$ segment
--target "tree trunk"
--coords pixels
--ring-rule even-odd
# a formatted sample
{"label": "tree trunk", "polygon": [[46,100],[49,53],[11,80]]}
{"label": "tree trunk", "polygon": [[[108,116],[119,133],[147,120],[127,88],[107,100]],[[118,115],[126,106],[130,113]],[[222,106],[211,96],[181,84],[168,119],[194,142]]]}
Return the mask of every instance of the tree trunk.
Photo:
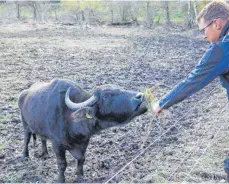
{"label": "tree trunk", "polygon": [[34,20],[37,20],[38,17],[37,6],[35,1],[33,1],[32,4],[34,16]]}
{"label": "tree trunk", "polygon": [[126,18],[125,17],[125,12],[124,7],[123,5],[122,14],[122,21],[124,22]]}
{"label": "tree trunk", "polygon": [[19,2],[16,2],[17,16],[17,17],[20,21],[21,18],[20,11],[20,6]]}
{"label": "tree trunk", "polygon": [[57,10],[55,9],[54,13],[55,11],[55,20],[58,21],[57,14]]}
{"label": "tree trunk", "polygon": [[179,8],[177,9],[177,13],[180,14],[181,14],[182,10],[182,0],[179,0]]}
{"label": "tree trunk", "polygon": [[164,6],[166,13],[166,24],[171,24],[169,10],[169,2],[168,1],[164,1]]}
{"label": "tree trunk", "polygon": [[197,14],[198,12],[197,7],[196,0],[194,0],[193,3],[194,12],[195,16],[195,20],[197,18]]}
{"label": "tree trunk", "polygon": [[111,20],[112,24],[114,20],[114,13],[112,8],[111,10]]}
{"label": "tree trunk", "polygon": [[188,3],[188,27],[191,28],[193,27],[192,12],[191,11],[191,0],[189,0]]}
{"label": "tree trunk", "polygon": [[147,1],[147,8],[146,6],[147,10],[147,13],[146,11],[147,15],[146,20],[147,27],[151,28],[153,24],[153,20],[152,13],[151,14],[152,8],[150,6],[150,1]]}
{"label": "tree trunk", "polygon": [[132,9],[131,7],[129,12],[131,20],[137,24],[138,25],[139,25],[138,18],[138,11],[135,6],[133,3]]}
{"label": "tree trunk", "polygon": [[83,23],[85,21],[84,10],[82,10],[81,12],[82,18]]}

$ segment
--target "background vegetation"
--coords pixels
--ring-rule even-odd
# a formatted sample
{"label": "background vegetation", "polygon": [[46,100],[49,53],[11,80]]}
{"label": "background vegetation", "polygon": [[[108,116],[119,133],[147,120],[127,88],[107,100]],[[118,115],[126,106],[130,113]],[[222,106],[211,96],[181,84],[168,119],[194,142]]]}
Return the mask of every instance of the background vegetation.
{"label": "background vegetation", "polygon": [[17,21],[24,21],[35,20],[41,22],[53,22],[67,24],[102,25],[106,24],[111,25],[140,25],[152,28],[160,24],[171,24],[181,23],[190,27],[195,26],[195,18],[198,13],[209,1],[184,1],[180,0],[172,1],[86,1],[82,0],[78,1],[61,1],[14,1],[16,2],[8,1],[0,1],[0,23],[7,23]]}

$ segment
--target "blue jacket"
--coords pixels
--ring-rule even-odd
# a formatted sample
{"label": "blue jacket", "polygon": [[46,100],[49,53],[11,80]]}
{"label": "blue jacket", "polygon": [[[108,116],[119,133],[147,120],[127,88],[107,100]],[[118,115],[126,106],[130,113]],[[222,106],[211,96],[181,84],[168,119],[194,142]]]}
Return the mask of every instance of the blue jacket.
{"label": "blue jacket", "polygon": [[166,109],[179,102],[190,96],[207,85],[217,77],[219,76],[222,85],[227,91],[227,95],[229,100],[229,20],[224,27],[217,42],[211,44],[208,49],[200,60],[198,64],[192,72],[181,82],[168,94],[159,101],[159,106],[164,109]]}

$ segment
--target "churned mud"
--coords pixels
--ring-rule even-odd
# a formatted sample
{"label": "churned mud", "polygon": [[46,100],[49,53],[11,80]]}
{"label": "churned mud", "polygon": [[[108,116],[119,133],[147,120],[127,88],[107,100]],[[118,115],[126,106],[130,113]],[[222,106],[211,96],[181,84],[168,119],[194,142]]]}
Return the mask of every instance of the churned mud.
{"label": "churned mud", "polygon": [[[170,89],[184,78],[198,62],[208,45],[194,30],[185,31],[180,27],[167,28],[161,27],[151,30],[139,27],[83,27],[46,24],[27,23],[23,24],[3,25],[0,31],[0,123],[0,182],[23,182],[54,182],[57,178],[57,163],[49,143],[48,147],[50,156],[45,160],[35,157],[41,150],[41,144],[39,138],[35,145],[31,140],[30,147],[30,160],[23,162],[19,161],[23,147],[23,129],[17,104],[17,99],[21,91],[27,88],[32,84],[39,81],[49,81],[54,78],[70,79],[85,89],[91,92],[99,85],[108,84],[113,84],[123,88],[138,91],[143,91],[150,87],[156,100],[167,93]],[[83,182],[105,182],[109,180],[113,182],[196,182],[225,182],[226,176],[223,169],[223,161],[229,150],[229,140],[228,135],[229,129],[227,100],[225,92],[220,86],[218,79],[187,100],[175,106],[158,118],[149,112],[135,119],[130,123],[124,126],[111,128],[103,131],[92,137],[86,153]],[[68,152],[67,156],[68,166],[66,172],[66,182],[76,182],[76,161]]]}

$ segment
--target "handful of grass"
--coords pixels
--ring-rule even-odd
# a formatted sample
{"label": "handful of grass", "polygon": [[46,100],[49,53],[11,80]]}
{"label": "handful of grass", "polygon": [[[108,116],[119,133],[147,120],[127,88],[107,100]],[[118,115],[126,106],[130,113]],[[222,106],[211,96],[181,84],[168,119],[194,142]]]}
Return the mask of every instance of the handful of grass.
{"label": "handful of grass", "polygon": [[146,90],[145,88],[144,95],[148,103],[150,104],[156,101],[155,100],[155,99],[150,90],[150,88],[147,88]]}

